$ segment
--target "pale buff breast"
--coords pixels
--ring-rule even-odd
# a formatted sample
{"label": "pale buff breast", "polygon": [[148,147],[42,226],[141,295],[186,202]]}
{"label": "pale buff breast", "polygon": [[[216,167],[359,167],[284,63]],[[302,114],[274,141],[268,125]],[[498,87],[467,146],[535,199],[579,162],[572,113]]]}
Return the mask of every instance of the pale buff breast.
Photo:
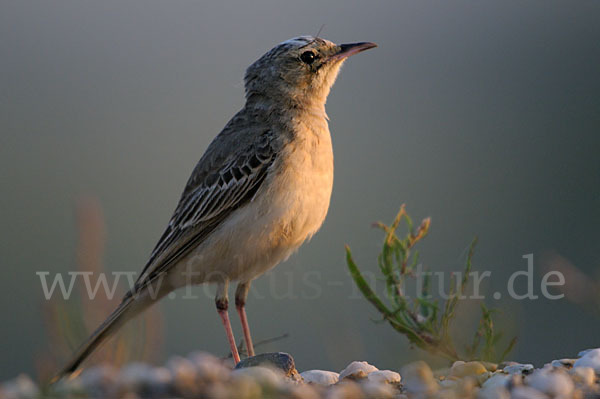
{"label": "pale buff breast", "polygon": [[219,281],[226,279],[244,281],[252,280],[287,258],[306,240],[310,238],[321,226],[325,218],[329,206],[333,182],[333,156],[331,139],[325,119],[323,124],[319,125],[319,129],[307,127],[305,123],[299,124],[295,139],[285,145],[275,161],[267,178],[251,202],[234,212],[213,234],[178,265],[171,281],[173,286],[179,287],[189,283],[180,277],[186,269],[196,273],[192,279],[195,284]]}

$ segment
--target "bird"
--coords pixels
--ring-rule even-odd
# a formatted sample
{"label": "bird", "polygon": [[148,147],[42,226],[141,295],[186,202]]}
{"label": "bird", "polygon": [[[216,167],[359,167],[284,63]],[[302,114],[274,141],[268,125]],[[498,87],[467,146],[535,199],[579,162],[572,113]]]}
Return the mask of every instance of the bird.
{"label": "bird", "polygon": [[370,41],[338,45],[317,35],[296,37],[280,43],[268,51],[248,67],[244,76],[245,104],[212,141],[193,170],[166,229],[154,248],[143,270],[120,304],[77,350],[52,381],[74,373],[88,356],[128,321],[172,291],[189,285],[216,284],[215,306],[223,324],[234,362],[239,364],[240,358],[228,315],[228,288],[230,282],[237,282],[235,304],[241,323],[248,356],[255,354],[245,309],[250,284],[256,278],[286,259],[319,230],[328,212],[333,184],[333,151],[325,105],[329,93],[345,60],[350,56],[377,46]]}

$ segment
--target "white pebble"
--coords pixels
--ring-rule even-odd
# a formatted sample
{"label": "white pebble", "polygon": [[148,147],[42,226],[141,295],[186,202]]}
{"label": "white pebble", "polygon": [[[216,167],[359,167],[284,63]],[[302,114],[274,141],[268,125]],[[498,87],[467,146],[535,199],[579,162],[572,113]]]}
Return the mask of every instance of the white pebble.
{"label": "white pebble", "polygon": [[377,368],[371,365],[365,361],[354,361],[348,365],[345,369],[341,371],[339,375],[339,379],[341,380],[348,377],[357,378],[363,378],[367,377],[369,373],[379,370]]}
{"label": "white pebble", "polygon": [[368,380],[379,383],[387,383],[391,384],[396,383],[400,383],[401,377],[399,373],[389,370],[378,370],[372,372],[368,374]]}
{"label": "white pebble", "polygon": [[574,383],[565,371],[559,369],[553,372],[545,370],[538,370],[531,375],[527,377],[526,382],[528,385],[540,391],[553,396],[570,397],[574,389]]}
{"label": "white pebble", "polygon": [[593,369],[598,374],[600,374],[600,349],[595,349],[589,350],[579,353],[584,353],[584,355],[574,363],[574,367],[589,367]]}
{"label": "white pebble", "polygon": [[335,372],[330,371],[318,370],[309,370],[300,374],[304,381],[308,383],[312,383],[325,386],[333,385],[339,381],[339,374]]}
{"label": "white pebble", "polygon": [[587,350],[580,351],[577,356],[578,357],[580,358],[584,356],[588,353],[596,349],[585,349]]}

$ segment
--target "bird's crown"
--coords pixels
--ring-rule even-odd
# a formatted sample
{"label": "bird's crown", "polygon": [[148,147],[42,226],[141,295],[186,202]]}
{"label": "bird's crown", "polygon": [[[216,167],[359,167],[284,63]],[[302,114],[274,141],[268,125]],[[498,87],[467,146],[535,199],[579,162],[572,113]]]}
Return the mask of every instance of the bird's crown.
{"label": "bird's crown", "polygon": [[316,103],[324,105],[330,89],[335,81],[341,65],[348,56],[376,46],[372,43],[356,43],[345,45],[338,45],[328,40],[322,38],[309,36],[299,36],[280,43],[270,50],[248,67],[245,77],[246,96],[248,100],[255,98],[267,99],[287,103],[291,103],[295,106],[310,105]]}

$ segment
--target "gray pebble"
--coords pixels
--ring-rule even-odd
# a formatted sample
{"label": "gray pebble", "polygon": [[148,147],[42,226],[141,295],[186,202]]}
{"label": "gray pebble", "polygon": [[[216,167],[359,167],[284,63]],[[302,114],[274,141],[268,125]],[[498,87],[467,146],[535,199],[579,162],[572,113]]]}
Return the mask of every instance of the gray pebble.
{"label": "gray pebble", "polygon": [[236,365],[235,369],[259,366],[267,366],[282,370],[285,375],[289,377],[297,374],[294,361],[291,355],[283,352],[278,352],[274,353],[266,353],[243,359]]}
{"label": "gray pebble", "polygon": [[532,373],[535,367],[531,364],[521,364],[517,363],[517,364],[510,365],[503,368],[503,372],[510,374],[526,375]]}

